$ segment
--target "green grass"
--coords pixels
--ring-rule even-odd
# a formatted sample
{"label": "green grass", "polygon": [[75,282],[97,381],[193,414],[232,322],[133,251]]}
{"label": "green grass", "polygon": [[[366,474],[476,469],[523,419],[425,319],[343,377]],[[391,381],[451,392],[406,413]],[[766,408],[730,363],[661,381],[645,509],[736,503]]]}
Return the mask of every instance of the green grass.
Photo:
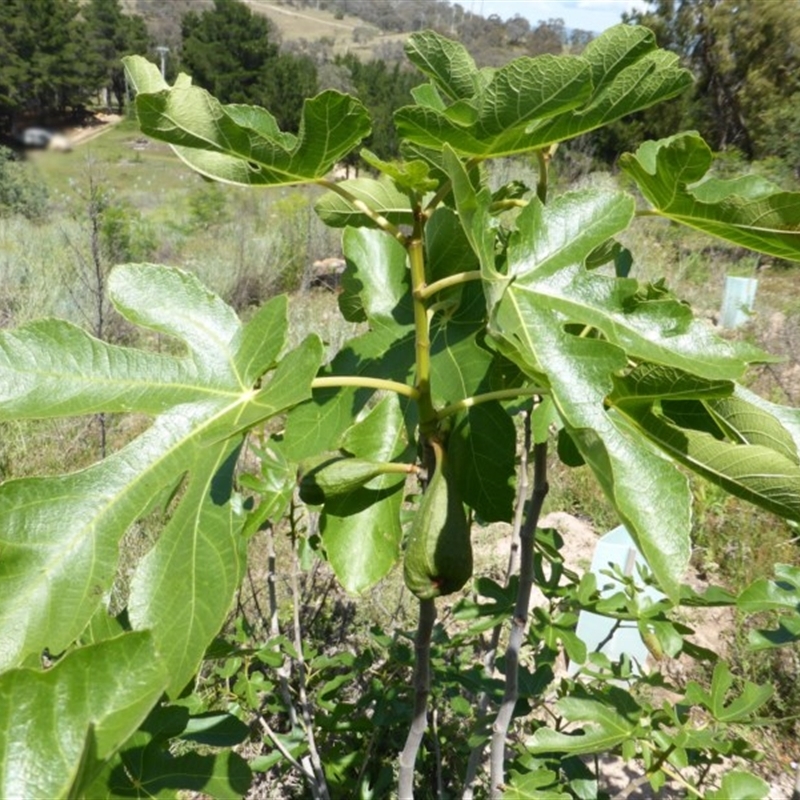
{"label": "green grass", "polygon": [[123,120],[96,137],[77,145],[72,152],[66,153],[44,151],[31,154],[31,160],[47,184],[52,196],[57,199],[62,196],[72,200],[76,190],[81,188],[81,178],[89,167],[95,170],[105,186],[120,193],[124,193],[132,204],[142,208],[152,208],[166,192],[185,190],[187,185],[195,185],[202,180],[189,171],[167,145],[142,136],[135,121]]}

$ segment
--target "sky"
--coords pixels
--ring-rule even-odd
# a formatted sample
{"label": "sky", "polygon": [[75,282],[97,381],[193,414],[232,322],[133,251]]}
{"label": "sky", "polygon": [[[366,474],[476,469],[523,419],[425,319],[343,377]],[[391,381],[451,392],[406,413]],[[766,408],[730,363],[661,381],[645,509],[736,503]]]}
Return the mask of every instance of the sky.
{"label": "sky", "polygon": [[487,17],[495,13],[505,20],[517,14],[526,17],[534,24],[541,20],[547,20],[553,18],[562,18],[567,28],[578,28],[598,33],[620,22],[622,13],[634,7],[641,9],[646,7],[644,0],[458,0],[465,9]]}

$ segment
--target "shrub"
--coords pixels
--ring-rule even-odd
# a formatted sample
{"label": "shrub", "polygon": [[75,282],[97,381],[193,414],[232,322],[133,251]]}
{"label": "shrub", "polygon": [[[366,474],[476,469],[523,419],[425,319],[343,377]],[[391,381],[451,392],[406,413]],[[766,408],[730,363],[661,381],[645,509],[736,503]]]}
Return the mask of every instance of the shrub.
{"label": "shrub", "polygon": [[41,220],[47,212],[48,194],[46,186],[36,175],[30,166],[20,163],[11,149],[0,145],[0,216],[20,215],[32,220]]}

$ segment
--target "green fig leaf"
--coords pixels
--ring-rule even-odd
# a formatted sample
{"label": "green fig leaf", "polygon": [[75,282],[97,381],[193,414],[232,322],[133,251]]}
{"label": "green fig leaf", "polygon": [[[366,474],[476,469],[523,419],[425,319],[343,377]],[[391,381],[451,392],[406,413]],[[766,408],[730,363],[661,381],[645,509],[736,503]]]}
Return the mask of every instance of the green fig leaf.
{"label": "green fig leaf", "polygon": [[634,179],[656,214],[741,246],[783,259],[800,260],[800,193],[781,191],[755,175],[728,181],[707,176],[713,160],[711,150],[698,134],[685,133],[655,142],[646,142],[633,154],[624,154],[620,160],[620,167]]}
{"label": "green fig leaf", "polygon": [[118,748],[133,734],[162,694],[168,682],[167,668],[157,657],[152,636],[147,632],[133,632],[72,651],[45,672],[29,669],[11,669],[0,675],[0,716],[3,720],[4,735],[0,739],[0,793],[4,797],[26,797],[59,798],[68,796],[88,778],[87,773],[112,757]]}
{"label": "green fig leaf", "polygon": [[580,57],[557,56],[521,57],[496,70],[477,70],[463,47],[431,32],[412,35],[406,49],[413,62],[432,79],[439,91],[454,102],[446,106],[432,101],[399,109],[394,115],[399,134],[416,147],[438,151],[448,144],[459,156],[483,159],[529,152],[574,137],[678,94],[691,85],[691,74],[679,67],[677,56],[655,48],[655,36],[644,27],[619,25],[592,41]]}
{"label": "green fig leaf", "polygon": [[[356,489],[347,496],[325,504],[321,521],[323,546],[340,583],[353,594],[361,593],[385,576],[398,559],[401,537],[400,510],[404,495],[405,475],[389,474],[375,478],[367,488]],[[407,401],[395,395],[389,395],[378,403],[365,418],[345,433],[342,444],[358,458],[380,461],[391,461],[410,454],[405,408]]]}
{"label": "green fig leaf", "polygon": [[[150,265],[131,265],[114,269],[108,283],[113,302],[128,320],[182,340],[189,355],[167,356],[105,344],[62,322],[0,333],[0,369],[4,374],[0,419],[131,410],[156,415],[151,426],[121,450],[76,474],[11,480],[0,485],[0,546],[5,554],[0,565],[0,665],[11,666],[44,649],[60,653],[82,632],[114,580],[121,536],[165,488],[184,486],[165,532],[139,566],[133,579],[131,616],[135,627],[150,627],[171,674],[170,692],[180,691],[198,665],[207,644],[224,621],[242,570],[242,501],[232,492],[232,464],[246,430],[305,400],[323,355],[320,341],[311,337],[263,376],[283,346],[286,330],[286,302],[276,300],[243,327],[232,310],[186,272]],[[260,354],[253,341],[269,335]],[[219,584],[221,592],[206,593],[207,583]]]}
{"label": "green fig leaf", "polygon": [[330,90],[304,102],[300,128],[297,136],[280,131],[273,116],[263,108],[241,105],[223,105],[207,92],[180,78],[171,88],[164,82],[156,66],[140,56],[128,56],[123,61],[130,84],[136,92],[136,109],[142,131],[171,145],[178,156],[194,170],[212,179],[248,186],[275,186],[313,182],[321,179],[370,132],[369,117],[363,105],[352,97]]}

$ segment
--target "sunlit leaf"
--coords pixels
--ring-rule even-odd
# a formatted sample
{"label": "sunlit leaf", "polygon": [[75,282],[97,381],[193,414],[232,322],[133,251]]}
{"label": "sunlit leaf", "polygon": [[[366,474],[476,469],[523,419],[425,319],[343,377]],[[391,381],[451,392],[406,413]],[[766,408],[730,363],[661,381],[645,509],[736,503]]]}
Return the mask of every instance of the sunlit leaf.
{"label": "sunlit leaf", "polygon": [[146,632],[136,632],[74,650],[45,672],[28,669],[11,669],[0,676],[0,717],[3,721],[3,735],[0,739],[0,795],[10,798],[66,798],[86,778],[85,771],[108,759],[136,729],[164,691],[168,678],[164,664],[158,660],[151,635]]}
{"label": "sunlit leaf", "polygon": [[[413,211],[409,197],[397,189],[391,181],[385,179],[380,181],[367,178],[358,178],[339,182],[338,186],[372,211],[396,225],[413,224]],[[315,210],[322,221],[331,227],[342,228],[347,226],[360,227],[378,227],[373,216],[365,213],[361,207],[354,206],[351,200],[334,191],[329,191],[315,203]]]}
{"label": "sunlit leaf", "polygon": [[710,149],[698,134],[685,133],[655,142],[646,142],[633,154],[623,154],[619,166],[633,178],[657,214],[742,246],[780,258],[800,260],[800,193],[782,191],[754,175],[729,181],[708,177],[713,158]]}
{"label": "sunlit leaf", "polygon": [[759,444],[737,444],[720,440],[705,432],[679,427],[649,412],[631,412],[630,417],[634,424],[663,451],[732,494],[789,519],[800,520],[800,466],[774,450]]}
{"label": "sunlit leaf", "polygon": [[723,776],[719,789],[707,792],[705,796],[709,800],[763,800],[769,796],[770,788],[769,784],[761,778],[757,776],[742,770],[732,770]]}
{"label": "sunlit leaf", "polygon": [[564,697],[557,701],[556,707],[560,715],[570,722],[578,722],[587,724],[582,731],[572,734],[559,732],[547,727],[539,728],[528,741],[527,748],[532,753],[556,752],[574,754],[589,754],[610,750],[633,736],[637,725],[637,716],[641,711],[632,699],[623,702],[619,692],[614,692],[615,702],[575,697]]}
{"label": "sunlit leaf", "polygon": [[156,66],[139,55],[123,59],[131,87],[137,92],[136,107],[142,132],[169,143],[182,160],[198,172],[216,180],[252,186],[287,185],[314,181],[324,177],[342,157],[355,148],[370,131],[369,117],[361,103],[352,97],[330,90],[305,101],[298,136],[279,131],[274,117],[262,108],[240,105],[223,105],[204,90],[181,78],[171,87],[164,82]]}
{"label": "sunlit leaf", "polygon": [[[366,487],[357,489],[350,495],[325,504],[321,522],[322,539],[329,560],[339,580],[346,589],[358,594],[385,576],[398,558],[402,531],[400,521],[400,508],[404,497],[403,486],[406,476],[386,475],[375,479]],[[403,405],[397,395],[390,395],[380,402],[365,419],[346,432],[342,442],[343,447],[358,457],[381,461],[395,460],[409,448]]]}
{"label": "sunlit leaf", "polygon": [[[230,461],[247,429],[306,399],[322,356],[321,343],[312,337],[291,354],[257,387],[260,374],[284,346],[286,305],[279,300],[242,327],[231,310],[187,273],[144,264],[115,269],[108,285],[117,308],[132,321],[182,340],[189,352],[183,357],[154,356],[134,349],[113,347],[54,322],[52,330],[66,335],[50,339],[49,359],[38,361],[29,349],[13,347],[28,330],[3,332],[0,338],[7,380],[0,418],[47,416],[113,410],[159,412],[151,427],[122,449],[87,469],[68,475],[7,481],[0,488],[0,576],[0,664],[12,665],[45,648],[58,653],[79,635],[113,581],[119,556],[118,543],[127,529],[164,490],[185,482],[185,492],[163,537],[142,565],[134,583],[134,618],[156,632],[158,650],[163,649],[172,672],[171,690],[178,691],[198,664],[207,641],[191,638],[202,629],[209,640],[225,619],[241,570],[239,534],[244,518],[232,501]],[[263,357],[252,345],[257,336],[269,336]],[[210,600],[204,586],[215,581],[224,589]],[[186,627],[172,627],[180,614],[195,615]],[[56,375],[65,376],[63,397],[52,383]],[[38,391],[39,375],[49,392]],[[167,401],[174,389],[174,405]]]}
{"label": "sunlit leaf", "polygon": [[537,149],[576,136],[680,93],[691,84],[691,75],[679,67],[677,56],[656,49],[654,35],[644,27],[616,26],[593,41],[579,57],[543,55],[536,58],[521,57],[496,70],[478,71],[464,48],[431,32],[411,35],[407,48],[410,57],[453,102],[445,107],[432,102],[401,108],[394,115],[400,134],[418,147],[439,150],[446,144],[461,156],[483,158],[505,156]]}

